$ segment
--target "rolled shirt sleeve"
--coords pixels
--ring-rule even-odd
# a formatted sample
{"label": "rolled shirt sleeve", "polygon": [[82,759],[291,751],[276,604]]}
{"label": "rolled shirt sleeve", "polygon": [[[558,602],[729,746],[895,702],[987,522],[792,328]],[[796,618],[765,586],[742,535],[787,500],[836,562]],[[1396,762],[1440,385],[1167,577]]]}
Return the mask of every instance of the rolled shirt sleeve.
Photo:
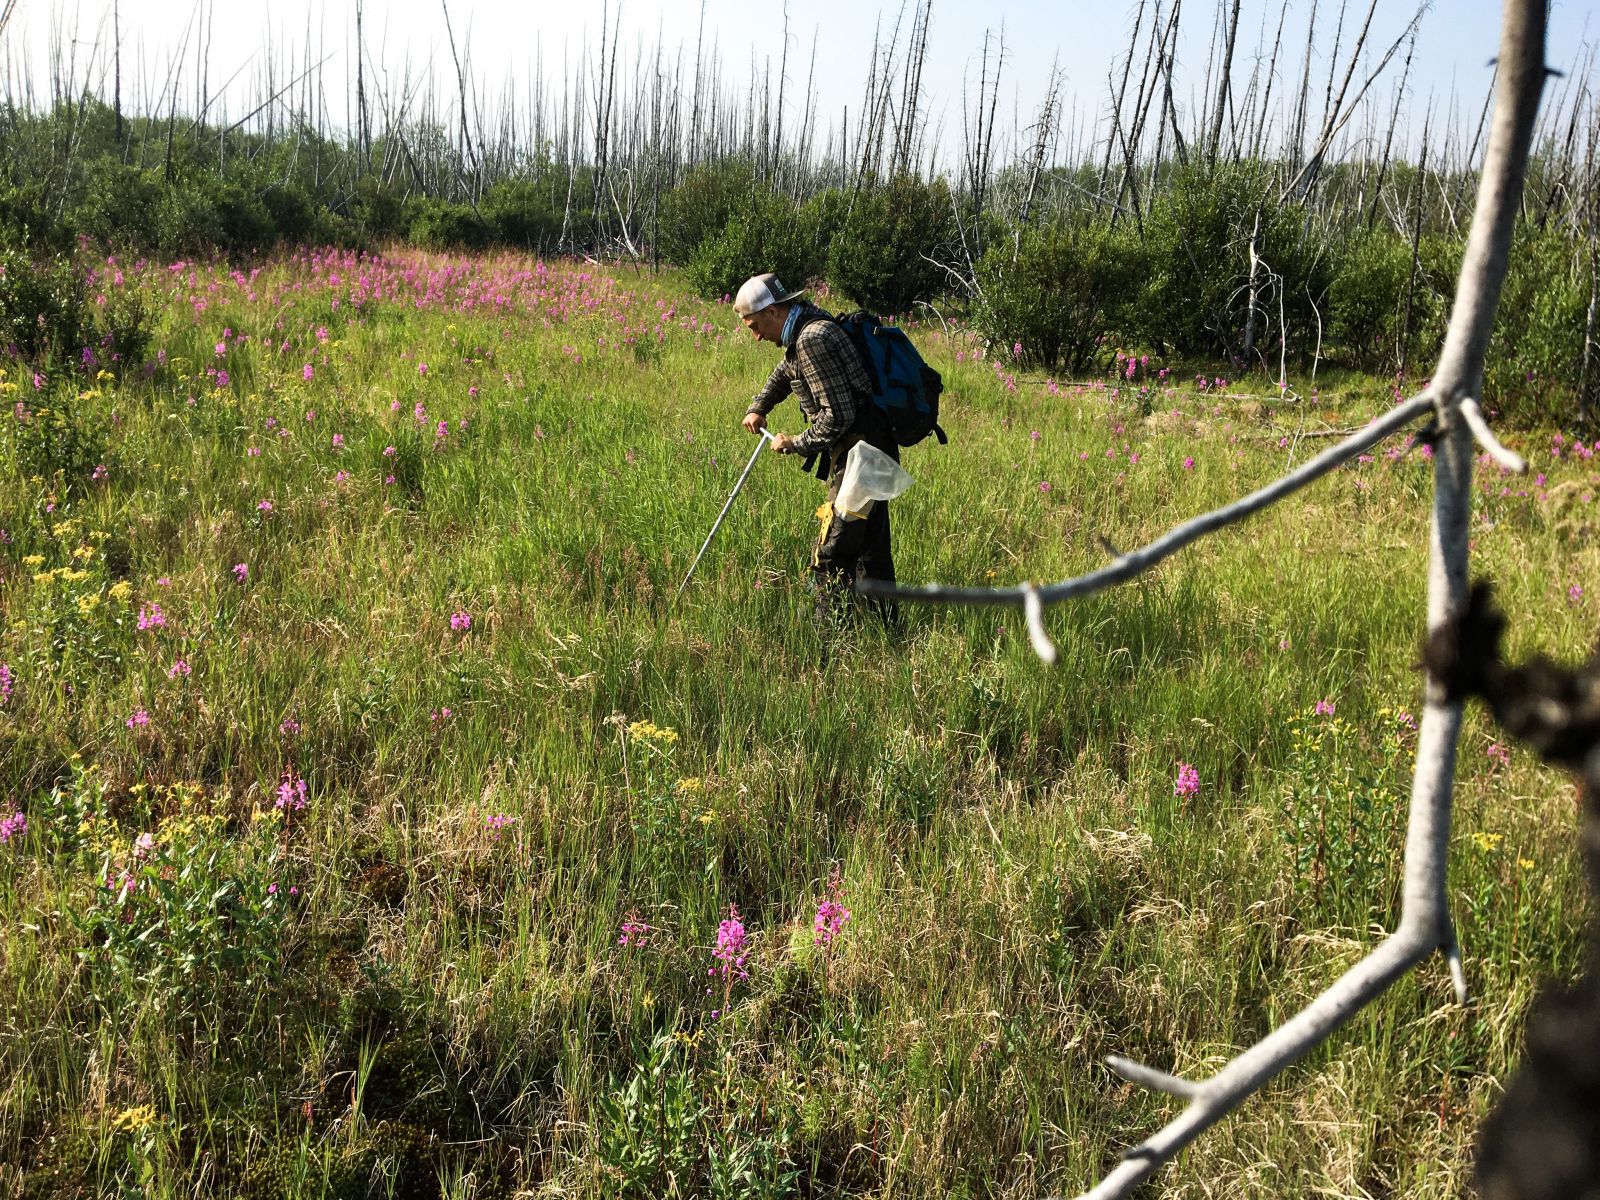
{"label": "rolled shirt sleeve", "polygon": [[792,384],[784,363],[781,361],[773,370],[766,383],[756,395],[746,413],[756,413],[764,416],[770,413],[772,409],[792,392]]}

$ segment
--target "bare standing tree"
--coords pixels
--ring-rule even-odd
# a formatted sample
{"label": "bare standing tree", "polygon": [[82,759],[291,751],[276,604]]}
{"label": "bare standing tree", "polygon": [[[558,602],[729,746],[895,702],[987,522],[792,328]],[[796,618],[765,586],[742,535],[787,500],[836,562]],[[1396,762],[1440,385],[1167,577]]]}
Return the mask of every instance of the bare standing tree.
{"label": "bare standing tree", "polygon": [[[1044,605],[1099,591],[1139,575],[1204,534],[1226,527],[1280,500],[1421,417],[1431,417],[1435,450],[1427,614],[1430,634],[1446,628],[1466,610],[1468,599],[1469,533],[1475,438],[1502,466],[1525,471],[1526,463],[1498,443],[1479,409],[1486,351],[1507,266],[1545,74],[1546,0],[1506,0],[1501,39],[1499,82],[1489,145],[1446,338],[1432,381],[1421,394],[1384,412],[1360,432],[1312,459],[1291,474],[1221,509],[1195,518],[1095,572],[1051,585],[998,589],[887,586],[862,580],[861,593],[903,599],[1022,607],[1034,647],[1047,663],[1057,656],[1043,622]],[[1395,933],[1338,978],[1298,1014],[1237,1055],[1209,1078],[1198,1082],[1113,1056],[1107,1065],[1131,1081],[1180,1098],[1185,1106],[1165,1127],[1122,1154],[1121,1162],[1085,1195],[1087,1200],[1122,1198],[1284,1069],[1301,1059],[1395,982],[1437,951],[1447,958],[1459,1001],[1467,995],[1446,889],[1452,794],[1462,703],[1429,677],[1419,732],[1405,844],[1401,919]]]}

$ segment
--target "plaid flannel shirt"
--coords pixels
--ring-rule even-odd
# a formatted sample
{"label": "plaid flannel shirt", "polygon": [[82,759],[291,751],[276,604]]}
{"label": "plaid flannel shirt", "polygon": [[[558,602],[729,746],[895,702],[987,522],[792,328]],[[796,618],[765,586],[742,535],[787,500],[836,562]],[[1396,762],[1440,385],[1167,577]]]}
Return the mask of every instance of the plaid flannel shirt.
{"label": "plaid flannel shirt", "polygon": [[871,396],[871,384],[849,335],[821,309],[807,303],[799,319],[801,325],[779,362],[747,411],[766,415],[789,394],[795,394],[809,427],[792,441],[793,452],[808,455],[827,450],[841,439],[855,423],[861,404]]}

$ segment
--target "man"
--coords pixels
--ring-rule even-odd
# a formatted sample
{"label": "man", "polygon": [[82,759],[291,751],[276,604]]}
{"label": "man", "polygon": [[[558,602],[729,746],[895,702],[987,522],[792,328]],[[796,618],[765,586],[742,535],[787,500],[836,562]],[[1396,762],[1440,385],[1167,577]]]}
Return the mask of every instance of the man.
{"label": "man", "polygon": [[[870,379],[851,338],[824,310],[801,300],[803,292],[788,292],[774,273],[753,276],[740,288],[734,302],[735,310],[757,339],[782,346],[785,354],[746,412],[742,424],[753,436],[765,428],[768,413],[791,392],[796,396],[809,428],[797,435],[776,434],[769,445],[775,453],[807,455],[807,468],[815,458],[818,476],[828,482],[827,502],[816,511],[822,526],[811,564],[818,618],[829,624],[840,619],[857,576],[894,581],[888,502],[872,501],[864,518],[844,520],[833,511],[850,448],[864,440],[898,460],[898,450],[885,415],[873,400]],[[895,618],[894,606],[880,604],[877,611],[891,624]]]}

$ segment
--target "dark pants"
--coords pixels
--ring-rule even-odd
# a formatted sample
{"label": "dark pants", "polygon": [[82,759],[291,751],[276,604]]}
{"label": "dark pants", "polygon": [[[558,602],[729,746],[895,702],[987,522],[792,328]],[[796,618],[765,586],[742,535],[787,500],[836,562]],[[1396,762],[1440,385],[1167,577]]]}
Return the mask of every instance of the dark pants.
{"label": "dark pants", "polygon": [[[840,624],[852,614],[853,588],[858,576],[892,582],[896,579],[891,547],[889,504],[885,501],[873,501],[865,518],[845,520],[832,508],[841,484],[848,450],[840,450],[829,463],[827,503],[817,511],[822,525],[812,562],[812,575],[818,619],[829,624]],[[891,627],[897,619],[897,605],[883,598],[875,597],[867,602]]]}

